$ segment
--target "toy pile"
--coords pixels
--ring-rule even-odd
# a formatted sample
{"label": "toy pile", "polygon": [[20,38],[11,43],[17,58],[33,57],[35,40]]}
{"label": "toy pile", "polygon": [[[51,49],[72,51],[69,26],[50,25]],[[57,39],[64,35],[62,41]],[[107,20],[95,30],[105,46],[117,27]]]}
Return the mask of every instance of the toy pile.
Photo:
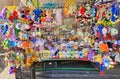
{"label": "toy pile", "polygon": [[[10,67],[10,74],[14,73],[16,68],[20,66],[29,67],[35,62],[41,62],[42,60],[67,59],[73,59],[85,61],[90,61],[96,63],[98,63],[101,71],[101,74],[103,74],[104,68],[114,68],[114,65],[118,62],[120,62],[120,52],[119,48],[120,44],[120,40],[117,39],[118,31],[118,30],[114,28],[115,25],[118,20],[119,14],[118,4],[116,3],[103,3],[96,5],[92,7],[91,8],[89,4],[84,4],[80,5],[80,7],[70,14],[64,14],[65,9],[69,7],[68,6],[68,4],[64,5],[67,6],[67,7],[62,8],[58,8],[57,3],[53,4],[52,2],[53,7],[57,6],[57,8],[53,9],[44,9],[50,5],[52,3],[48,3],[43,6],[44,7],[43,9],[37,8],[31,10],[29,6],[21,6],[17,7],[17,9],[11,11],[6,7],[1,11],[0,16],[1,19],[4,20],[4,24],[0,24],[1,31],[0,29],[0,31],[4,39],[2,43],[4,48],[6,51],[6,58],[8,58],[6,61]],[[68,28],[69,27],[62,27],[62,19],[65,19],[66,15],[68,18],[68,15],[75,15],[75,23]],[[68,10],[75,8],[75,6],[71,6]],[[54,33],[53,33],[56,29],[58,31]],[[71,4],[75,5],[72,1]]]}

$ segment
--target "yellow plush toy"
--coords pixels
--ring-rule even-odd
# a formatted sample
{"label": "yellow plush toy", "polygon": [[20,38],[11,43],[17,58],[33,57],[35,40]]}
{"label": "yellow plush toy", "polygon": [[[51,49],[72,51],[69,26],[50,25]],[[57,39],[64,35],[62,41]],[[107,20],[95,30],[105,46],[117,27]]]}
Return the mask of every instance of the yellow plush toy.
{"label": "yellow plush toy", "polygon": [[49,59],[50,57],[50,51],[48,50],[44,50],[43,54],[42,55],[42,59]]}

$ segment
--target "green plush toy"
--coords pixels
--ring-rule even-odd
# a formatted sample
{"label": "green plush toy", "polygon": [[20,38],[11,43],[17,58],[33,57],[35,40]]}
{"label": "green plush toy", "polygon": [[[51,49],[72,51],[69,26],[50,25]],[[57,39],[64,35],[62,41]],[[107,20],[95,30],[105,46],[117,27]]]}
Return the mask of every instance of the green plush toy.
{"label": "green plush toy", "polygon": [[74,49],[72,47],[70,50],[70,56],[71,58],[75,58],[74,51]]}

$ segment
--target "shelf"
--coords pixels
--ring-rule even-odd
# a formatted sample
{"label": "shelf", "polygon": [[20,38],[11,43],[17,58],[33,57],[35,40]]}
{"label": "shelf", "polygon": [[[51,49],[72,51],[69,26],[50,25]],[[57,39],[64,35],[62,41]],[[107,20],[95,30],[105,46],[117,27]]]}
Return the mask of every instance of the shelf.
{"label": "shelf", "polygon": [[50,61],[59,61],[63,60],[62,61],[66,60],[70,60],[73,61],[71,60],[82,61],[90,61],[86,59],[82,59],[78,58],[80,59],[70,58],[63,59],[64,58],[60,59],[56,59],[58,58],[54,59],[50,58],[52,59],[44,59],[39,62]]}

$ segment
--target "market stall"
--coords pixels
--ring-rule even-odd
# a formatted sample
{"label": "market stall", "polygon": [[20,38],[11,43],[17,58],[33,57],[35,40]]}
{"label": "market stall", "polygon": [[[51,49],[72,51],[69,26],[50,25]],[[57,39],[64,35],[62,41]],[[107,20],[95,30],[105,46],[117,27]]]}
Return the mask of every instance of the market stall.
{"label": "market stall", "polygon": [[[67,0],[65,1],[63,6],[55,2],[56,3],[50,2],[46,3],[39,7],[40,3],[40,1],[38,4],[37,0],[31,3],[35,5],[28,5],[24,6],[22,5],[18,6],[14,6],[12,10],[8,7],[4,7],[1,12],[0,15],[0,19],[4,21],[4,22],[5,23],[1,24],[0,23],[1,33],[4,39],[3,42],[3,46],[6,51],[6,58],[9,58],[6,61],[10,67],[10,74],[14,73],[16,69],[17,68],[21,66],[27,68],[31,67],[33,63],[37,62],[41,62],[49,60],[74,60],[85,61],[83,62],[89,61],[96,64],[95,66],[99,68],[100,70],[100,76],[104,75],[104,71],[106,67],[107,69],[111,68],[115,68],[113,67],[118,63],[116,62],[120,62],[120,51],[119,49],[120,45],[120,41],[118,37],[117,38],[118,32],[118,31],[114,26],[120,21],[119,18],[119,3],[116,1],[97,2],[93,5],[91,7],[91,4],[87,3],[77,5],[74,1],[75,0]],[[62,21],[66,19],[67,18],[74,18],[74,19],[73,23],[68,23],[66,24]]]}

